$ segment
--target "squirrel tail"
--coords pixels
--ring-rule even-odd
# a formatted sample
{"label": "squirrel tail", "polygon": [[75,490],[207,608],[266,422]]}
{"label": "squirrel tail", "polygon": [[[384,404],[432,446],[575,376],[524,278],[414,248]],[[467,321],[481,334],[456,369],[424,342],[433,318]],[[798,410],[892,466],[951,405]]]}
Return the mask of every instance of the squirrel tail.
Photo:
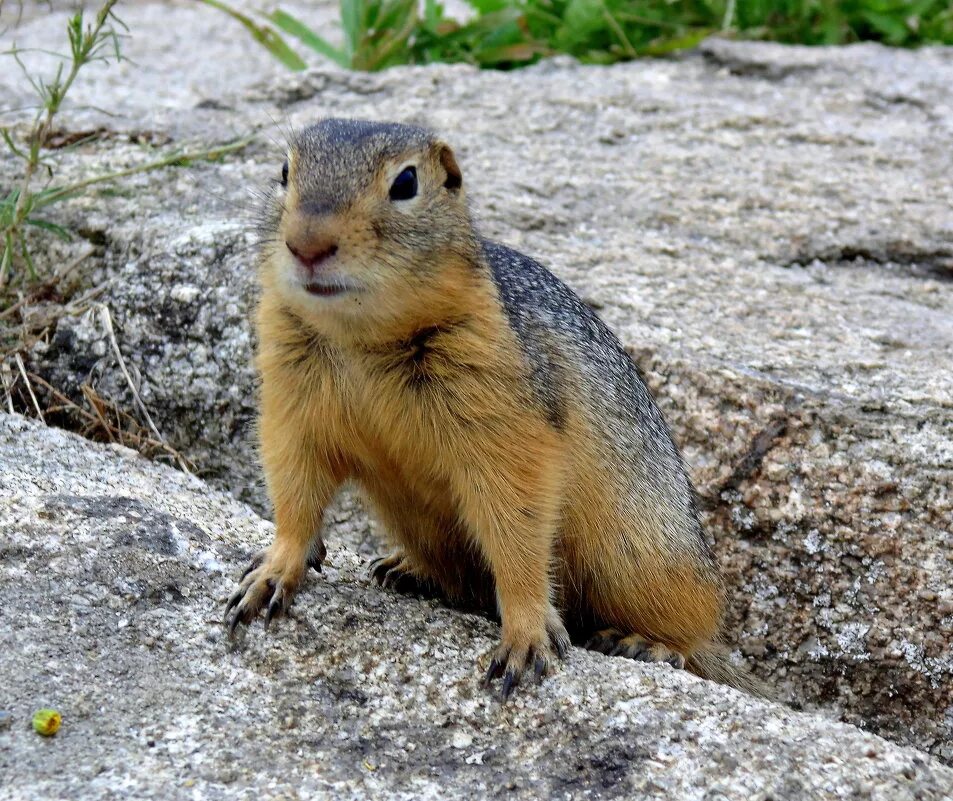
{"label": "squirrel tail", "polygon": [[686,668],[692,673],[715,682],[735,688],[766,700],[775,700],[774,694],[768,686],[749,672],[746,668],[736,665],[730,660],[729,649],[720,643],[710,642],[697,650],[686,660]]}

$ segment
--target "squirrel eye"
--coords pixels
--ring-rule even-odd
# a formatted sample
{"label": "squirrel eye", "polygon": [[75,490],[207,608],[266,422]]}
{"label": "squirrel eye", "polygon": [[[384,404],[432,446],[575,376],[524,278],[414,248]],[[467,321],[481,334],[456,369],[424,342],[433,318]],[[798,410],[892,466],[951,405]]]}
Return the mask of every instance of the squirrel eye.
{"label": "squirrel eye", "polygon": [[286,188],[288,180],[289,164],[287,160],[282,164],[281,177],[281,185]]}
{"label": "squirrel eye", "polygon": [[395,179],[390,189],[389,195],[391,200],[406,200],[414,197],[417,193],[418,187],[417,172],[415,167],[411,166],[403,170]]}

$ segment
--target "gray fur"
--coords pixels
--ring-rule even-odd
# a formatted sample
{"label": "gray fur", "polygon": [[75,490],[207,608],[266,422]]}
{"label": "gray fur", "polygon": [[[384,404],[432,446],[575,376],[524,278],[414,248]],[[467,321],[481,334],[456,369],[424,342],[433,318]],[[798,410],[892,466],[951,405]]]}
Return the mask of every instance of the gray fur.
{"label": "gray fur", "polygon": [[327,119],[306,128],[296,137],[294,148],[297,158],[307,168],[297,171],[295,179],[303,206],[317,213],[340,210],[357,197],[367,184],[371,182],[379,165],[387,159],[395,159],[406,153],[413,153],[436,143],[434,135],[425,129],[406,125],[337,119]]}
{"label": "gray fur", "polygon": [[714,564],[699,521],[693,488],[670,431],[639,370],[614,334],[564,283],[537,262],[501,244],[483,240],[483,252],[512,327],[522,346],[536,397],[544,404],[551,418],[565,416],[565,408],[572,398],[585,398],[578,410],[593,434],[593,443],[617,481],[628,483],[625,494],[632,515],[652,519],[654,509],[667,509],[676,513],[658,521],[671,552],[704,556],[703,563]]}

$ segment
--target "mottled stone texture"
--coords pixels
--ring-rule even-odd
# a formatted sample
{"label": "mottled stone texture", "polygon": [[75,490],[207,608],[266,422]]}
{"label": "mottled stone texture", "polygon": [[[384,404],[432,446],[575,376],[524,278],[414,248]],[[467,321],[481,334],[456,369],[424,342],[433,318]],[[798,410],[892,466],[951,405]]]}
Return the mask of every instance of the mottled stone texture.
{"label": "mottled stone texture", "polygon": [[[62,215],[99,248],[80,270],[86,286],[109,282],[100,297],[111,309],[125,358],[141,375],[141,392],[162,433],[191,456],[213,483],[265,509],[251,437],[254,397],[249,319],[255,291],[248,195],[279,175],[281,128],[332,114],[430,123],[455,147],[482,231],[545,262],[599,310],[641,363],[689,461],[730,587],[729,638],[785,699],[830,713],[948,760],[953,758],[953,212],[953,50],[892,51],[877,46],[819,49],[714,42],[676,59],[596,68],[559,60],[507,75],[446,66],[363,75],[320,70],[292,77],[260,57],[241,34],[204,9],[130,6],[131,51],[138,68],[97,72],[78,89],[78,99],[122,110],[117,118],[80,108],[65,115],[74,129],[102,124],[112,134],[67,156],[65,175],[138,162],[145,157],[129,140],[147,130],[181,145],[255,133],[253,145],[223,163],[136,177],[115,192],[78,198]],[[74,395],[86,379],[130,409],[133,404],[94,314],[61,319],[28,359],[36,370]],[[54,16],[27,25],[26,43],[47,41]],[[367,549],[365,526],[331,535]],[[203,37],[194,63],[181,55],[192,35]],[[436,662],[416,664],[440,688]],[[386,659],[374,641],[366,659]]]}
{"label": "mottled stone texture", "polygon": [[[4,799],[314,799],[631,798],[740,801],[775,798],[839,798],[940,801],[953,792],[953,771],[922,753],[820,716],[792,712],[668,668],[574,650],[557,674],[503,706],[478,685],[498,628],[488,621],[378,589],[366,578],[366,564],[345,546],[333,545],[322,576],[312,573],[294,608],[295,615],[266,632],[256,623],[238,644],[230,645],[221,620],[221,608],[248,553],[268,541],[272,527],[247,507],[196,479],[143,459],[128,450],[98,446],[66,433],[0,412],[0,670],[4,678],[0,701],[8,725],[0,726],[0,772]],[[56,738],[42,739],[30,729],[30,715],[38,707],[57,708],[64,721]],[[335,534],[359,540],[364,520],[337,520]]]}

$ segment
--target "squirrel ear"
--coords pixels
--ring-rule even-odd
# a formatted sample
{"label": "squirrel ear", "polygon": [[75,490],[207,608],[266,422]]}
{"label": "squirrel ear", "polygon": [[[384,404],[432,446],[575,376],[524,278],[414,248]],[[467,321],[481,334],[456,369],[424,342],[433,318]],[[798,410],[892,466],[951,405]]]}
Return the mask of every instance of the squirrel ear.
{"label": "squirrel ear", "polygon": [[462,185],[462,173],[458,165],[451,149],[446,144],[439,144],[439,161],[446,171],[447,175],[444,185],[447,189],[453,192],[459,190]]}

